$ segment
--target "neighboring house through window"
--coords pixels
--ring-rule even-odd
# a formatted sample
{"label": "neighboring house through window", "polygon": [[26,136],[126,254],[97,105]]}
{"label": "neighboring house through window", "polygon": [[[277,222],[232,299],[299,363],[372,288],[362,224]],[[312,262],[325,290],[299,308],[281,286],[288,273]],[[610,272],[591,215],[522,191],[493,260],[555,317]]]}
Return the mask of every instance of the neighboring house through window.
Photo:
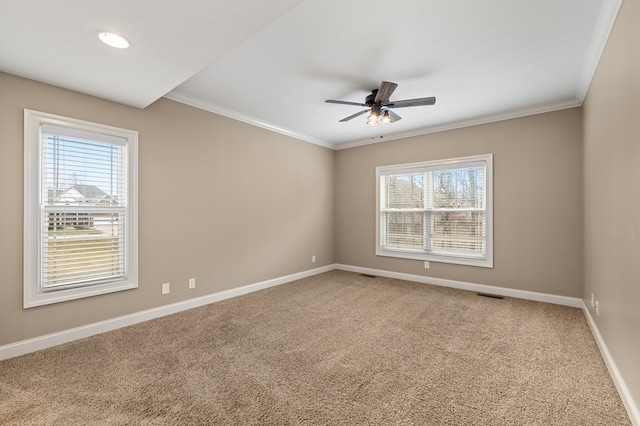
{"label": "neighboring house through window", "polygon": [[137,132],[25,109],[24,242],[24,304],[25,308],[123,290],[137,287]]}
{"label": "neighboring house through window", "polygon": [[376,168],[377,186],[376,255],[487,267],[493,267],[492,210],[492,154],[476,156],[380,167]]}

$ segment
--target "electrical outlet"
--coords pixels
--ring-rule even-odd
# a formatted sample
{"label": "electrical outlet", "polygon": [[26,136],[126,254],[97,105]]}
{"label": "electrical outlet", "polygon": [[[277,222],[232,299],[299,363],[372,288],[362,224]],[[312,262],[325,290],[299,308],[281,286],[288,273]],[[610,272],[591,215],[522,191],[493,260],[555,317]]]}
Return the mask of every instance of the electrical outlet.
{"label": "electrical outlet", "polygon": [[314,254],[311,258],[312,263],[315,263],[316,261],[316,257]]}
{"label": "electrical outlet", "polygon": [[595,303],[595,307],[596,315],[599,316],[599,303],[596,299]]}
{"label": "electrical outlet", "polygon": [[170,283],[163,283],[162,286],[162,295],[165,295],[170,293]]}
{"label": "electrical outlet", "polygon": [[194,289],[196,285],[196,281],[195,278],[192,278],[188,280],[188,288],[190,289]]}
{"label": "electrical outlet", "polygon": [[595,302],[594,293],[591,293],[591,307],[594,307],[595,306]]}
{"label": "electrical outlet", "polygon": [[430,262],[428,261],[424,261],[424,267],[425,269],[429,269],[430,267]]}

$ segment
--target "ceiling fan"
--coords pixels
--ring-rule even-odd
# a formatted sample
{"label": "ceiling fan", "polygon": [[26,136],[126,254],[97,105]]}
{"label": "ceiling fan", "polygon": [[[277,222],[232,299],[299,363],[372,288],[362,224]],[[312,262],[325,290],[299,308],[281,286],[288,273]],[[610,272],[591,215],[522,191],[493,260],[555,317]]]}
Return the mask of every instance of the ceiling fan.
{"label": "ceiling fan", "polygon": [[366,109],[342,119],[338,122],[345,122],[368,112],[370,113],[367,120],[367,124],[374,125],[379,121],[386,123],[392,123],[402,118],[391,109],[417,106],[434,105],[437,98],[433,97],[420,98],[394,101],[390,101],[390,97],[398,85],[394,83],[386,81],[382,81],[379,89],[374,89],[371,94],[367,96],[364,103],[353,102],[338,100],[326,100],[325,102],[330,103],[359,106],[368,107]]}

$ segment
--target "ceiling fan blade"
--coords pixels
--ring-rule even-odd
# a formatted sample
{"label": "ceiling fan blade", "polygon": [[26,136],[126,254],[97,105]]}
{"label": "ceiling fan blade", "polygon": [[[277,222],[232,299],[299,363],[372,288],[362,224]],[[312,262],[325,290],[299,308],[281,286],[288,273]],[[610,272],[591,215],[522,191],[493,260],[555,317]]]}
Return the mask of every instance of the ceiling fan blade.
{"label": "ceiling fan blade", "polygon": [[391,123],[395,122],[403,118],[391,110],[387,109],[387,110],[390,120]]}
{"label": "ceiling fan blade", "polygon": [[365,107],[368,106],[368,105],[361,103],[345,101],[337,100],[327,100],[324,102],[329,103],[339,104],[348,105],[361,106]]}
{"label": "ceiling fan blade", "polygon": [[359,112],[349,116],[341,120],[338,121],[340,122],[345,122],[350,120],[361,115],[370,111],[370,109],[366,109]]}
{"label": "ceiling fan blade", "polygon": [[428,97],[426,98],[421,98],[405,100],[393,101],[382,105],[389,108],[396,108],[409,107],[430,105],[434,105],[436,101],[436,97]]}
{"label": "ceiling fan blade", "polygon": [[382,81],[381,85],[376,94],[374,101],[376,103],[384,103],[388,102],[391,95],[397,87],[396,83],[386,81]]}

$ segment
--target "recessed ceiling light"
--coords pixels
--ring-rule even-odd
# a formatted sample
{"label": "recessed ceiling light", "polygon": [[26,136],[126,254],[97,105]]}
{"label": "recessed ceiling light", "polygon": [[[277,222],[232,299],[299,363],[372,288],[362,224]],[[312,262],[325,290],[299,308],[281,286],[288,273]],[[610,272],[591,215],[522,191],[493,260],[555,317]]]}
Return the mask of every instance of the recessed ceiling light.
{"label": "recessed ceiling light", "polygon": [[98,32],[98,38],[104,43],[110,46],[115,48],[124,49],[129,47],[129,42],[122,37],[116,34],[108,32]]}

